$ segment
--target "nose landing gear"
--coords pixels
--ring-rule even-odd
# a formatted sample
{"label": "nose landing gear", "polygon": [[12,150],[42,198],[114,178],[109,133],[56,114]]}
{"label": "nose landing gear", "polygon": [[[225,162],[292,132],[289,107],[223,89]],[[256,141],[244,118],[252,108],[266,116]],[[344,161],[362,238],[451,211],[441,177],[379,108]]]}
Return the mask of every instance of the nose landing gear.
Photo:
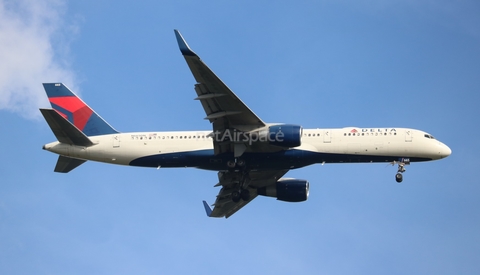
{"label": "nose landing gear", "polygon": [[410,160],[407,158],[402,158],[397,162],[391,163],[393,164],[398,163],[398,168],[396,176],[395,174],[395,179],[397,183],[401,183],[403,180],[403,173],[406,171],[405,166],[410,164]]}
{"label": "nose landing gear", "polygon": [[403,176],[402,172],[399,171],[395,176],[396,181],[397,183],[401,183],[403,180]]}

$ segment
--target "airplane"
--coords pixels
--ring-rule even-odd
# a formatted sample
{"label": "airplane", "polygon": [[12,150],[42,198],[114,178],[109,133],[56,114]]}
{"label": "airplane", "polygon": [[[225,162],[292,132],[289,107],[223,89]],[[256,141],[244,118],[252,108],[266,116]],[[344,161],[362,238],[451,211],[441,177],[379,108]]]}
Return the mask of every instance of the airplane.
{"label": "airplane", "polygon": [[212,129],[200,131],[138,132],[122,133],[116,130],[66,86],[62,83],[43,83],[52,109],[39,109],[58,141],[45,144],[42,148],[59,155],[54,171],[66,174],[88,160],[113,164],[157,168],[189,167],[218,171],[218,182],[214,187],[221,187],[212,208],[203,200],[206,216],[228,218],[259,195],[271,197],[288,202],[306,201],[309,195],[309,182],[303,179],[283,178],[288,171],[315,164],[344,163],[388,163],[399,166],[395,178],[397,182],[402,182],[405,166],[411,163],[443,159],[451,154],[451,149],[428,133],[419,130],[393,127],[371,128],[349,127],[333,129],[303,129],[301,125],[272,123],[266,123],[244,104],[236,94],[227,87],[188,45],[178,30],[174,31],[179,48],[195,79],[194,89],[208,121],[212,124]]}

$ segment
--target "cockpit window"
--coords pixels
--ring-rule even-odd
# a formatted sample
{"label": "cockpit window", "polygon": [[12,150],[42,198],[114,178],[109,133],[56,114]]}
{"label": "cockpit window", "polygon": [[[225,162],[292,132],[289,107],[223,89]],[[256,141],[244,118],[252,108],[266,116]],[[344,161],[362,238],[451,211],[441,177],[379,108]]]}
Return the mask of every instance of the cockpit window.
{"label": "cockpit window", "polygon": [[423,135],[427,138],[432,139],[436,139],[434,137],[428,134]]}

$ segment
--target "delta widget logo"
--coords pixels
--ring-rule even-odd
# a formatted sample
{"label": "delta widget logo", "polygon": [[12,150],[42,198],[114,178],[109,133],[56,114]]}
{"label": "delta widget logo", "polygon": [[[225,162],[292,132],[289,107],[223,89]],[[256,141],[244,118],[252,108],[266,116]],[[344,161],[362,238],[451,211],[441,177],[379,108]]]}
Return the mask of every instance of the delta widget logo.
{"label": "delta widget logo", "polygon": [[93,112],[85,103],[78,98],[74,96],[64,96],[60,97],[55,97],[49,98],[51,104],[54,109],[61,115],[66,119],[76,126],[79,130],[83,131]]}

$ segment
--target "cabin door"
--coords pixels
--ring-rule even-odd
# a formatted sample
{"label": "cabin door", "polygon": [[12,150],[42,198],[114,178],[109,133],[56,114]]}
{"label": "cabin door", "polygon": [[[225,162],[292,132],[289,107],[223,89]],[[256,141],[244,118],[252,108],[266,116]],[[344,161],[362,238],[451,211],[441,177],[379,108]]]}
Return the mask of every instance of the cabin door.
{"label": "cabin door", "polygon": [[331,130],[324,130],[323,137],[323,142],[326,143],[330,143],[331,141]]}
{"label": "cabin door", "polygon": [[118,135],[114,135],[113,138],[113,148],[117,148],[120,147],[120,136]]}
{"label": "cabin door", "polygon": [[411,130],[405,130],[405,141],[408,142],[412,142],[413,131]]}

